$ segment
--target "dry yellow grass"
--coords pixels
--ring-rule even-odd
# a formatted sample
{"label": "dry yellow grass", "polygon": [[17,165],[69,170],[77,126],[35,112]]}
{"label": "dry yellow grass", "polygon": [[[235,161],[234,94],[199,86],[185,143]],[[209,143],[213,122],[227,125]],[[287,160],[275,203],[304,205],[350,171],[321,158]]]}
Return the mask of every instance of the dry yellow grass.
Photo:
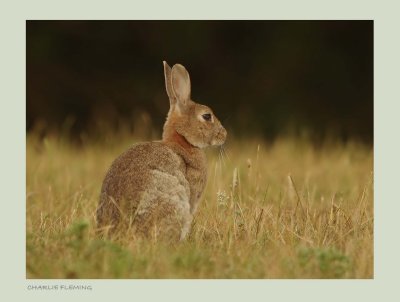
{"label": "dry yellow grass", "polygon": [[226,155],[221,159],[219,149],[208,150],[209,178],[202,202],[194,220],[191,232],[186,242],[168,246],[158,242],[133,240],[128,234],[117,239],[107,240],[95,236],[95,212],[102,180],[113,159],[134,142],[126,135],[99,143],[91,142],[78,147],[54,136],[40,141],[35,134],[27,134],[27,180],[26,215],[27,249],[27,278],[373,278],[373,148],[353,143],[344,145],[331,143],[316,149],[304,140],[281,139],[270,145],[263,144],[261,140],[237,141],[231,140],[226,149]]}

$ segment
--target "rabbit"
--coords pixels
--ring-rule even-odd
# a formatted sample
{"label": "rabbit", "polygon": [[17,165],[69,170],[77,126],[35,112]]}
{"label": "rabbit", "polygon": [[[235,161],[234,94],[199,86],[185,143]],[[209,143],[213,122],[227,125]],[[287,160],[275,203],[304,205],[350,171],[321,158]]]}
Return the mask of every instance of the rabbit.
{"label": "rabbit", "polygon": [[106,174],[102,185],[98,207],[96,213],[98,229],[112,232],[121,227],[123,231],[131,230],[138,236],[162,238],[179,241],[184,240],[190,230],[192,220],[198,206],[207,181],[207,166],[206,157],[203,149],[209,146],[218,146],[224,144],[228,133],[209,107],[197,103],[191,100],[191,83],[188,71],[180,64],[175,64],[172,68],[163,60],[166,91],[169,98],[170,108],[163,129],[162,140],[158,141],[139,143],[134,145],[122,154],[114,161]]}

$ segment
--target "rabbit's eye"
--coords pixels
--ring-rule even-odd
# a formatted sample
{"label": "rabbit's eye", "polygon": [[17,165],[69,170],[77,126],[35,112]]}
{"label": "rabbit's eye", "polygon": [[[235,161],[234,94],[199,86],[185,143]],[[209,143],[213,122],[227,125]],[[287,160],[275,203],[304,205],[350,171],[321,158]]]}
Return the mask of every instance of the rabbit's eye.
{"label": "rabbit's eye", "polygon": [[205,114],[204,114],[201,116],[205,119],[203,120],[210,121],[211,119],[211,114],[209,113]]}

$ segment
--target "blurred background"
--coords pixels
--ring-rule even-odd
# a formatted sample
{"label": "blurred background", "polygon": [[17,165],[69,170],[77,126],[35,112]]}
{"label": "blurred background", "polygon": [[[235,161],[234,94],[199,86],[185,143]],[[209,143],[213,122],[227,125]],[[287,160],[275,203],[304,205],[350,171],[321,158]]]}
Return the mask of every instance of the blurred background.
{"label": "blurred background", "polygon": [[105,132],[116,133],[123,128],[138,136],[159,138],[169,105],[165,90],[162,61],[166,60],[171,65],[181,63],[189,70],[192,83],[192,98],[196,101],[210,106],[234,137],[263,137],[267,142],[283,135],[306,137],[316,143],[330,137],[341,141],[356,140],[372,146],[373,140],[373,21],[26,21],[27,107],[26,125],[28,133],[34,132],[44,136],[50,133],[61,133],[76,142],[101,137]]}

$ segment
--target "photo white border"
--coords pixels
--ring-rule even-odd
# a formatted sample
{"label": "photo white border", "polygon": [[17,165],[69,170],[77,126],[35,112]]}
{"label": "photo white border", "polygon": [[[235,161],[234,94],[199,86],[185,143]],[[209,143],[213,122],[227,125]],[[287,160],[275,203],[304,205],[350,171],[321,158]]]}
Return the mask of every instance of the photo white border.
{"label": "photo white border", "polygon": [[[398,172],[400,148],[399,135],[399,75],[399,5],[394,1],[333,1],[329,2],[314,0],[272,2],[249,0],[238,3],[226,0],[178,1],[82,1],[6,1],[2,0],[0,12],[1,17],[0,35],[1,39],[0,74],[2,82],[0,91],[1,111],[1,178],[2,190],[1,249],[1,280],[0,300],[5,301],[57,301],[84,300],[107,301],[126,299],[133,301],[247,301],[258,300],[283,301],[375,301],[388,298],[394,300],[399,299],[397,266],[397,257],[400,253],[398,240],[399,220]],[[373,280],[79,280],[26,280],[25,253],[25,162],[26,115],[25,44],[26,20],[42,20],[77,19],[90,20],[133,19],[239,19],[284,20],[297,19],[316,20],[331,19],[335,20],[356,19],[374,20],[374,84],[375,220],[375,248],[374,259],[375,267]],[[55,284],[75,284],[92,285],[92,291],[38,291],[28,290],[28,286],[34,284],[48,285]]]}

